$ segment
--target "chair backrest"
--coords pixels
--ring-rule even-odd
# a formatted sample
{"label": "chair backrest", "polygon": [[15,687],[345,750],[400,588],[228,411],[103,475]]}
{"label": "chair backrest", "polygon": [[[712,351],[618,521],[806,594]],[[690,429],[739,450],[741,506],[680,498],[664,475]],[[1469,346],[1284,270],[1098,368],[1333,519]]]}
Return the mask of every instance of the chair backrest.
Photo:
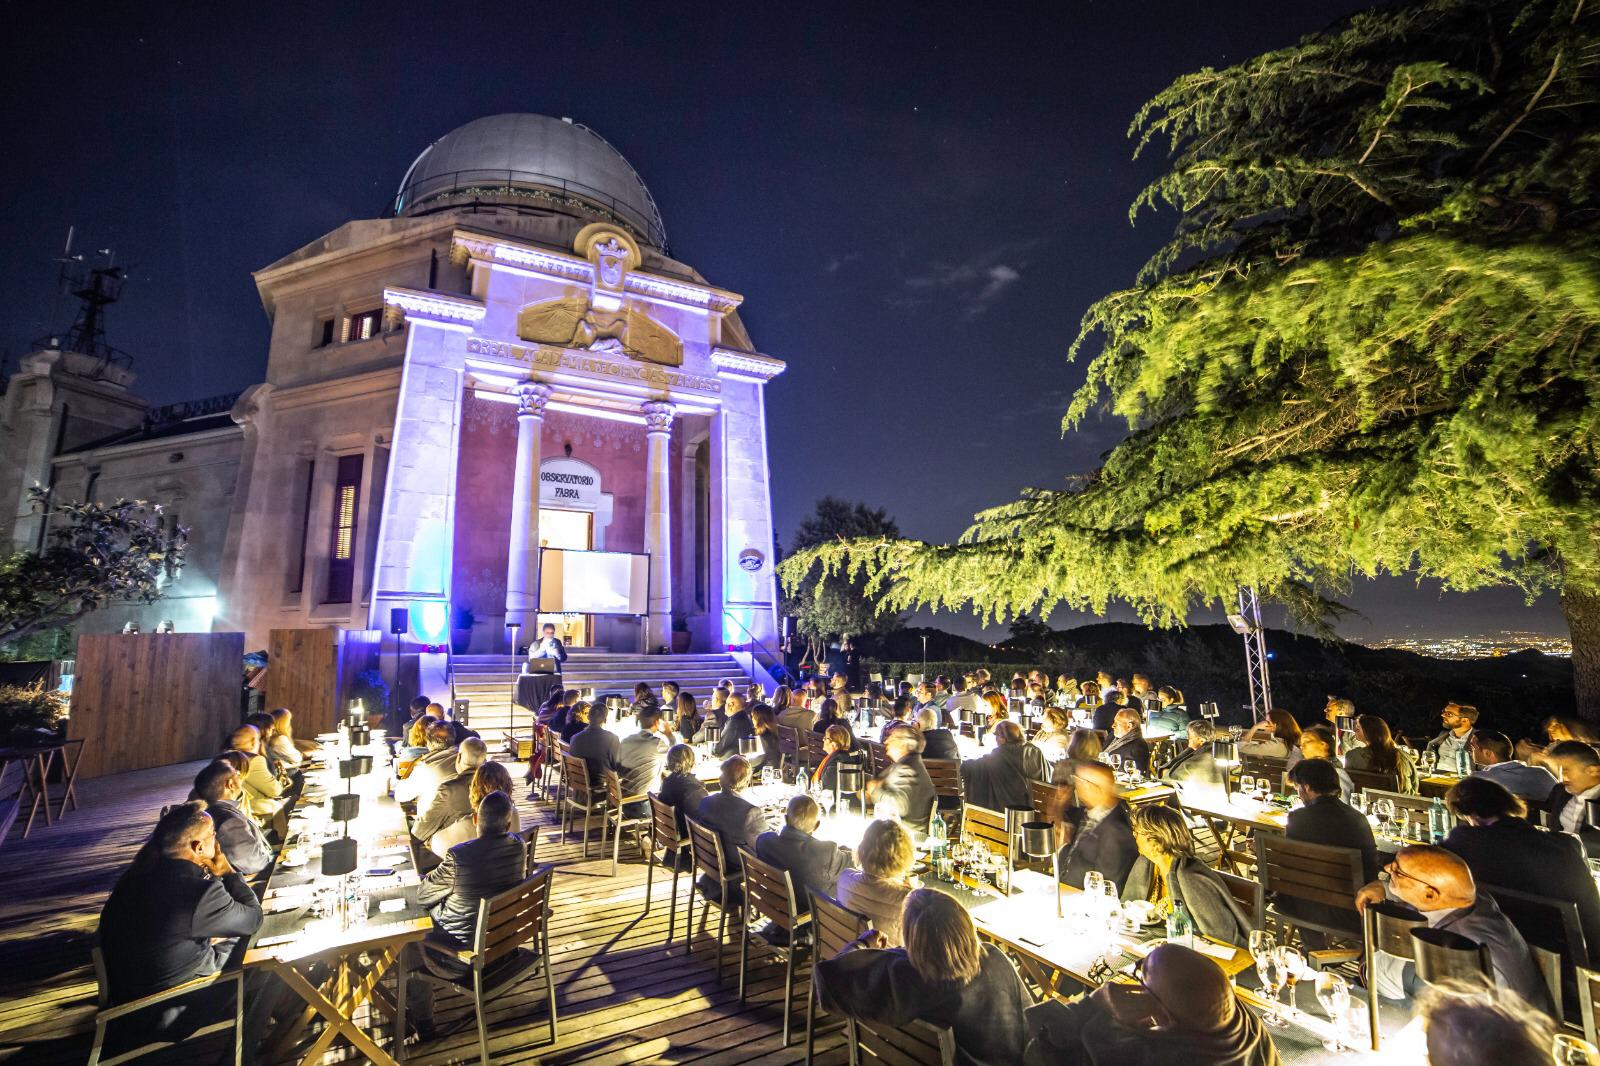
{"label": "chair backrest", "polygon": [[670,804],[664,802],[656,794],[652,793],[648,796],[652,814],[652,829],[654,850],[665,849],[670,852],[676,852],[687,843],[686,837],[681,839],[678,832],[676,812]]}
{"label": "chair backrest", "polygon": [[721,837],[718,833],[691,817],[686,819],[694,865],[697,871],[721,883],[727,880]]}
{"label": "chair backrest", "polygon": [[539,827],[536,826],[522,832],[520,836],[524,843],[525,850],[524,877],[532,877],[538,868],[536,856],[539,833]]}
{"label": "chair backrest", "polygon": [[1587,959],[1589,950],[1578,913],[1576,900],[1550,897],[1479,883],[1479,891],[1488,892],[1530,946],[1551,990],[1552,1000],[1560,1011],[1563,1004],[1563,988],[1566,981],[1577,983],[1581,992],[1582,981],[1578,964]]}
{"label": "chair backrest", "polygon": [[763,861],[747,848],[739,847],[738,852],[744,876],[747,921],[758,914],[786,930],[793,930],[798,922],[798,905],[790,872]]}
{"label": "chair backrest", "polygon": [[960,769],[960,759],[928,759],[924,758],[923,763],[932,781],[937,795],[943,797],[960,797],[962,792]]}
{"label": "chair backrest", "polygon": [[91,956],[97,984],[97,1009],[104,1010],[112,1006],[109,985],[109,980],[102,951],[97,936],[91,945]]}
{"label": "chair backrest", "polygon": [[1488,948],[1461,935],[1445,930],[1430,928],[1424,924],[1411,928],[1412,950],[1418,978],[1428,984],[1440,984],[1450,982],[1472,982],[1480,978],[1493,982],[1493,971]]}
{"label": "chair backrest", "polygon": [[[1369,811],[1372,803],[1380,799],[1387,799],[1391,801],[1397,813],[1401,811],[1421,812],[1425,814],[1432,808],[1433,798],[1412,795],[1389,789],[1363,788]],[[1446,815],[1450,825],[1454,825],[1454,816],[1446,809]],[[1356,782],[1353,776],[1352,783]]]}
{"label": "chair backrest", "polygon": [[805,765],[814,767],[820,763],[826,754],[823,747],[823,736],[811,729],[798,729],[799,742]]}
{"label": "chair backrest", "polygon": [[1005,812],[995,811],[968,803],[963,807],[962,828],[963,838],[987,846],[990,851],[1003,857],[1010,856],[1010,836]]}
{"label": "chair backrest", "polygon": [[[1355,929],[1359,924],[1353,898],[1363,883],[1362,853],[1357,849],[1290,840],[1277,834],[1257,833],[1255,839],[1259,893],[1257,910],[1264,915],[1266,895],[1275,895],[1279,900],[1288,897],[1349,911],[1349,926]],[[1336,928],[1297,917],[1297,923],[1313,927]]]}
{"label": "chair backrest", "polygon": [[845,907],[829,894],[809,890],[815,959],[822,960],[833,958],[847,945],[871,927],[870,919]]}
{"label": "chair backrest", "polygon": [[777,725],[777,732],[780,754],[784,756],[791,756],[798,761],[801,748],[801,742],[798,728],[791,726]]}
{"label": "chair backrest", "polygon": [[1369,793],[1380,791],[1399,795],[1399,776],[1397,771],[1389,772],[1366,771],[1347,768],[1347,773],[1351,780],[1353,787],[1357,790]]}
{"label": "chair backrest", "polygon": [[548,923],[550,898],[554,867],[546,866],[513,888],[481,901],[473,944],[474,966],[481,969],[536,938],[543,938]]}
{"label": "chair backrest", "polygon": [[567,791],[587,801],[591,791],[587,762],[582,758],[571,755],[564,747],[560,754],[562,774]]}
{"label": "chair backrest", "polygon": [[884,746],[881,742],[867,738],[862,741],[866,746],[870,756],[870,774],[875,776],[882,773],[887,767],[889,763]]}
{"label": "chair backrest", "polygon": [[1576,970],[1578,992],[1584,1036],[1591,1043],[1596,1043],[1598,1034],[1595,1011],[1596,996],[1600,994],[1600,972],[1579,965]]}
{"label": "chair backrest", "polygon": [[915,1020],[902,1027],[857,1019],[852,1023],[856,1032],[858,1046],[867,1061],[880,1061],[891,1066],[908,1066],[912,1064],[955,1066],[955,1043],[952,1029]]}
{"label": "chair backrest", "polygon": [[1368,905],[1363,914],[1365,939],[1377,950],[1402,959],[1413,959],[1415,954],[1411,934],[1412,930],[1426,925],[1426,919],[1403,905],[1388,901]]}
{"label": "chair backrest", "polygon": [[1287,767],[1286,759],[1257,755],[1241,755],[1239,771],[1241,776],[1268,777],[1276,787]]}
{"label": "chair backrest", "polygon": [[1263,917],[1257,910],[1259,884],[1254,879],[1218,869],[1217,874],[1227,887],[1230,894],[1250,921],[1253,928],[1263,928]]}

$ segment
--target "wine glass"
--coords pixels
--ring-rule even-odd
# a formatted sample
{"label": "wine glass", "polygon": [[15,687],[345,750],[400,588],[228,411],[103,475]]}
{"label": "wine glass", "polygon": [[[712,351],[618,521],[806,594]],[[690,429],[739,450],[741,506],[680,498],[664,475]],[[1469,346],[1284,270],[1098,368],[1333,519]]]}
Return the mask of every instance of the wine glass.
{"label": "wine glass", "polygon": [[1393,801],[1387,798],[1380,798],[1372,804],[1372,811],[1378,822],[1380,835],[1386,835],[1387,827],[1394,817],[1395,809]]}
{"label": "wine glass", "polygon": [[1358,812],[1365,816],[1368,808],[1367,797],[1364,791],[1359,790],[1352,793],[1350,800],[1351,806]]}
{"label": "wine glass", "polygon": [[1239,793],[1243,796],[1249,798],[1253,798],[1255,790],[1255,779],[1252,775],[1242,774],[1240,778]]}
{"label": "wine glass", "polygon": [[1329,1016],[1332,1028],[1332,1037],[1323,1041],[1324,1048],[1331,1052],[1338,1052],[1342,1045],[1341,1038],[1350,1004],[1350,992],[1347,982],[1340,974],[1332,970],[1323,970],[1318,972],[1315,985],[1317,999]]}
{"label": "wine glass", "polygon": [[1566,1033],[1557,1033],[1552,1042],[1552,1057],[1557,1066],[1593,1066],[1600,1061],[1600,1049],[1582,1038]]}
{"label": "wine glass", "polygon": [[1102,896],[1104,892],[1105,879],[1102,873],[1096,870],[1091,870],[1085,874],[1083,886],[1084,893],[1092,898]]}
{"label": "wine glass", "polygon": [[1285,998],[1291,1010],[1296,1009],[1294,989],[1300,977],[1306,970],[1306,960],[1299,950],[1286,944],[1278,947],[1277,951],[1284,968],[1284,987],[1287,994]]}
{"label": "wine glass", "polygon": [[1281,1014],[1278,994],[1287,982],[1287,961],[1281,950],[1273,949],[1255,958],[1263,996],[1268,1000],[1269,1008],[1261,1019],[1263,1024],[1271,1028],[1283,1028],[1289,1023]]}

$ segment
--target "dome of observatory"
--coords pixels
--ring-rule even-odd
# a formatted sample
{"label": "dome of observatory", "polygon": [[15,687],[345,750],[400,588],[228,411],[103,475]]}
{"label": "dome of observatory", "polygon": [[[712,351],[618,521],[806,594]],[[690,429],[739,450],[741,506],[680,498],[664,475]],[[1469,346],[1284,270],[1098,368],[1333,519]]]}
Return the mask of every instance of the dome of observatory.
{"label": "dome of observatory", "polygon": [[625,158],[593,130],[574,121],[533,114],[503,114],[477,119],[450,132],[424,150],[411,165],[392,205],[395,215],[424,213],[464,202],[543,202],[552,209],[582,205],[625,226],[645,243],[664,249],[666,241],[661,217],[650,192]]}

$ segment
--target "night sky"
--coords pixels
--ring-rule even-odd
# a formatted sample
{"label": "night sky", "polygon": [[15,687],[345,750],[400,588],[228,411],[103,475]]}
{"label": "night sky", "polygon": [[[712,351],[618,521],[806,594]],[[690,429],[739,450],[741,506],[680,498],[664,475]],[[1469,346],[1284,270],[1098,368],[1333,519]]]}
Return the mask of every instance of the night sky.
{"label": "night sky", "polygon": [[[11,370],[32,339],[66,327],[66,308],[51,322],[56,256],[71,224],[81,251],[110,247],[134,275],[110,322],[110,341],[135,355],[141,390],[158,403],[240,390],[263,375],[269,328],[249,274],[351,219],[380,215],[412,159],[434,139],[477,116],[518,110],[570,117],[594,128],[630,159],[658,200],[674,255],[747,299],[741,314],[759,349],[790,364],[767,392],[776,525],[784,539],[824,492],[885,506],[910,536],[953,538],[976,510],[1090,467],[1121,433],[1111,422],[1061,438],[1059,417],[1084,371],[1064,358],[1082,311],[1097,296],[1127,284],[1173,220],[1147,214],[1130,228],[1126,209],[1161,159],[1131,160],[1126,128],[1137,106],[1182,72],[1286,45],[1363,4],[1330,0],[1110,3],[1074,0],[1050,5],[679,4],[341,5],[7,5],[15,41],[3,73],[8,119],[0,182],[0,347]],[[1402,633],[1565,632],[1550,597],[1530,609],[1510,590],[1447,598],[1397,579],[1363,585],[1351,600],[1368,618],[1343,627],[1353,639]]]}

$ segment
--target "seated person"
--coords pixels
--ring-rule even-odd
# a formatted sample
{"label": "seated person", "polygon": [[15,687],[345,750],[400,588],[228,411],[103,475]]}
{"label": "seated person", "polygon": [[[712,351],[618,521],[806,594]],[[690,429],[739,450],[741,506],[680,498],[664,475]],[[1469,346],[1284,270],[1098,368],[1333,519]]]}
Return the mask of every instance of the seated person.
{"label": "seated person", "polygon": [[1444,730],[1428,741],[1425,751],[1435,753],[1438,767],[1445,770],[1453,770],[1464,756],[1469,755],[1478,714],[1476,707],[1451,701],[1442,709],[1440,716]]}
{"label": "seated person", "polygon": [[687,692],[680,692],[677,699],[673,728],[676,734],[686,743],[693,744],[699,736],[704,720],[698,711],[698,706],[692,694]]}
{"label": "seated person", "polygon": [[1417,1015],[1423,1020],[1428,1066],[1480,1066],[1485,1060],[1485,1049],[1492,1049],[1494,1066],[1549,1066],[1556,1027],[1549,1017],[1492,990],[1460,986],[1426,989],[1419,995]]}
{"label": "seated person", "polygon": [[660,703],[648,684],[643,681],[636,683],[633,692],[633,699],[630,710],[636,715],[643,707],[659,707]]}
{"label": "seated person", "polygon": [[[434,834],[428,845],[435,855],[445,855],[450,848],[473,839],[477,836],[476,818],[483,799],[491,793],[500,792],[512,796],[512,783],[509,771],[502,764],[487,760],[473,772],[469,793],[470,816],[456,820]],[[513,807],[510,829],[512,833],[521,833],[520,816]]]}
{"label": "seated person", "polygon": [[584,729],[574,735],[569,743],[569,752],[575,757],[584,759],[590,788],[599,794],[604,790],[606,772],[620,772],[620,738],[607,728],[610,710],[603,702],[591,705],[588,714],[588,723]]}
{"label": "seated person", "polygon": [[867,768],[867,755],[856,746],[849,729],[842,725],[836,724],[827,728],[823,735],[824,756],[812,775],[812,786],[832,791],[837,788],[839,769],[844,766]]}
{"label": "seated person", "polygon": [[1333,735],[1329,728],[1320,724],[1307,727],[1301,734],[1299,748],[1301,759],[1319,759],[1329,762],[1334,768],[1339,779],[1341,800],[1348,802],[1354,789],[1353,782],[1334,754],[1335,745]]}
{"label": "seated person", "polygon": [[1360,744],[1345,752],[1344,763],[1347,770],[1374,773],[1396,774],[1400,792],[1415,795],[1418,790],[1418,776],[1415,764],[1408,755],[1397,747],[1387,722],[1374,715],[1360,715],[1355,720],[1355,740]]}
{"label": "seated person", "polygon": [[758,858],[790,873],[799,914],[809,912],[811,891],[835,896],[839,875],[849,862],[849,849],[812,836],[820,823],[821,810],[813,798],[803,793],[792,797],[787,805],[784,826],[779,832],[764,832],[757,838],[755,852]]}
{"label": "seated person", "polygon": [[1252,1012],[1240,1004],[1221,967],[1206,956],[1178,944],[1164,944],[1156,947],[1135,971],[1137,983],[1108,982],[1071,1002],[1054,999],[1028,1009],[1026,1019],[1028,1044],[1023,1066],[1280,1066],[1281,1060],[1266,1029]]}
{"label": "seated person", "polygon": [[440,784],[455,773],[457,753],[449,723],[436,721],[428,727],[426,739],[428,752],[416,761],[409,775],[395,784],[394,797],[397,803],[414,803],[419,812],[427,810]]}
{"label": "seated person", "polygon": [[551,689],[543,702],[535,713],[536,722],[550,728],[562,708],[565,694],[565,690],[559,685]]}
{"label": "seated person", "polygon": [[1290,768],[1299,760],[1298,746],[1301,732],[1299,725],[1292,715],[1285,711],[1274,709],[1268,711],[1265,718],[1253,726],[1240,741],[1238,748],[1240,755],[1283,759]]}
{"label": "seated person", "polygon": [[747,707],[746,698],[738,693],[727,697],[725,705],[726,720],[714,750],[714,755],[723,758],[740,753],[740,741],[754,737],[755,733],[754,721]]}
{"label": "seated person", "polygon": [[[664,760],[674,738],[661,705],[651,705],[639,709],[635,715],[638,731],[620,741],[618,751],[620,786],[623,797],[644,796],[660,777]],[[624,805],[624,815],[630,818],[649,816],[648,801],[636,801]]]}
{"label": "seated person", "polygon": [[574,738],[588,727],[590,716],[593,710],[592,705],[586,701],[579,700],[569,708],[564,722],[557,730],[561,742],[570,746]]}
{"label": "seated person", "polygon": [[[416,894],[417,903],[429,908],[436,929],[429,936],[456,950],[470,949],[474,941],[480,901],[515,887],[525,879],[526,849],[523,840],[510,830],[516,807],[506,793],[496,792],[483,797],[476,814],[477,837],[449,849],[442,863],[423,878]],[[433,984],[421,978],[407,981],[407,1008],[424,1040],[431,1038],[433,1028]],[[404,963],[410,970],[455,976],[454,964],[408,944]]]}
{"label": "seated person", "polygon": [[[724,868],[727,873],[736,873],[739,869],[738,847],[753,848],[756,840],[765,829],[765,821],[760,808],[741,795],[751,782],[750,762],[742,756],[734,755],[723,761],[720,774],[721,791],[707,795],[700,800],[695,816],[696,820],[718,835],[722,844]],[[701,891],[714,902],[718,899],[718,885],[703,877]],[[738,906],[738,900],[728,900],[727,907]]]}
{"label": "seated person", "polygon": [[917,886],[909,874],[915,860],[914,847],[909,833],[902,824],[889,820],[877,820],[867,826],[855,851],[857,869],[844,869],[837,877],[837,898],[846,908],[868,917],[890,947],[901,946],[901,906],[907,895]]}
{"label": "seated person", "polygon": [[431,841],[435,834],[461,819],[472,818],[471,786],[477,769],[487,761],[488,754],[486,744],[480,738],[466,738],[457,750],[455,773],[440,782],[427,808],[419,808],[419,815],[412,825],[412,836],[439,855],[441,849],[432,848]]}
{"label": "seated person", "polygon": [[1030,742],[1039,750],[1044,762],[1050,767],[1067,757],[1067,747],[1070,737],[1070,721],[1068,713],[1064,708],[1053,706],[1046,708],[1043,713],[1040,728]]}
{"label": "seated person", "polygon": [[[1538,1010],[1554,1014],[1547,987],[1525,940],[1488,894],[1479,892],[1465,859],[1441,847],[1425,845],[1404,846],[1387,865],[1388,884],[1375,880],[1358,891],[1355,904],[1361,909],[1390,897],[1422,914],[1430,928],[1453,932],[1488,949],[1496,987],[1513,992]],[[1417,984],[1413,962],[1379,951],[1374,985],[1382,997],[1402,1000],[1415,992]]]}
{"label": "seated person", "polygon": [[1149,774],[1151,747],[1142,734],[1140,713],[1130,708],[1125,708],[1117,712],[1113,722],[1113,740],[1103,749],[1102,758],[1116,757],[1137,767],[1141,774]]}
{"label": "seated person", "polygon": [[929,706],[921,709],[917,712],[916,725],[922,734],[924,746],[922,753],[923,759],[957,760],[961,758],[959,747],[954,734],[950,730],[940,726],[940,712],[937,707]]}
{"label": "seated person", "polygon": [[[1016,723],[1008,720],[1000,723],[994,729],[995,747],[980,758],[963,761],[959,768],[966,803],[1002,813],[1009,807],[1032,807],[1025,762],[1028,749],[1021,727]],[[1034,749],[1035,758],[1039,756],[1038,750]]]}
{"label": "seated person", "polygon": [[796,699],[788,686],[782,685],[775,691],[772,705],[778,724],[803,731],[810,730],[817,717],[816,712],[808,708],[802,700]]}
{"label": "seated person", "polygon": [[[1363,878],[1376,879],[1379,864],[1375,839],[1366,817],[1339,798],[1339,780],[1333,763],[1318,759],[1303,759],[1288,772],[1291,784],[1295,787],[1303,806],[1288,813],[1284,835],[1289,840],[1356,849],[1361,853]],[[1337,927],[1344,932],[1357,933],[1359,924],[1356,916],[1346,909],[1312,901],[1284,898],[1277,902],[1276,909],[1285,916]],[[1322,933],[1306,930],[1314,949],[1321,949]]]}
{"label": "seated person", "polygon": [[410,774],[414,766],[408,765],[428,754],[427,731],[437,720],[425,714],[410,721],[406,728],[403,741],[396,751],[396,760],[400,770],[402,779]]}
{"label": "seated person", "polygon": [[[1600,961],[1600,895],[1578,839],[1568,834],[1543,830],[1526,821],[1527,808],[1523,801],[1489,778],[1475,775],[1459,780],[1447,793],[1446,803],[1459,820],[1442,845],[1465,860],[1476,884],[1535,892],[1558,900],[1574,900],[1590,957],[1589,966]],[[1537,878],[1529,889],[1530,876]]]}
{"label": "seated person", "polygon": [[1133,810],[1130,823],[1140,856],[1131,869],[1122,898],[1126,900],[1147,900],[1157,905],[1157,913],[1165,918],[1181,903],[1190,917],[1196,933],[1240,948],[1247,947],[1252,924],[1235,901],[1223,878],[1195,855],[1193,836],[1182,814],[1167,805],[1151,804]]}
{"label": "seated person", "polygon": [[762,704],[752,708],[749,712],[755,737],[760,745],[761,751],[751,758],[752,771],[760,771],[768,769],[780,771],[783,764],[782,748],[777,729],[776,716],[768,705]]}
{"label": "seated person", "polygon": [[905,899],[901,924],[906,938],[904,948],[891,948],[879,930],[869,931],[830,960],[818,960],[816,978],[825,1007],[870,1022],[899,1026],[918,1020],[953,1030],[957,1061],[972,1066],[1012,1066],[1022,1057],[1025,1013],[1033,1001],[1010,959],[995,945],[980,943],[966,908],[946,893],[919,888]]}
{"label": "seated person", "polygon": [[1556,742],[1547,753],[1545,758],[1557,768],[1559,783],[1548,796],[1544,807],[1548,824],[1551,828],[1578,836],[1583,843],[1587,854],[1592,857],[1600,855],[1600,832],[1588,823],[1587,804],[1589,800],[1600,799],[1600,755],[1590,743],[1578,740]]}
{"label": "seated person", "polygon": [[1217,764],[1212,754],[1212,743],[1220,738],[1215,726],[1207,719],[1196,719],[1186,726],[1186,743],[1161,775],[1163,779],[1181,784],[1220,789],[1224,788],[1226,769]]}
{"label": "seated person", "polygon": [[830,697],[822,699],[819,704],[817,715],[811,727],[814,733],[824,733],[831,725],[841,725],[848,730],[850,726],[849,720],[840,713],[838,702]]}
{"label": "seated person", "polygon": [[1090,727],[1107,736],[1112,734],[1116,713],[1124,708],[1124,698],[1121,692],[1113,687],[1103,693],[1100,703],[1093,707]]}
{"label": "seated person", "polygon": [[886,738],[891,730],[902,725],[914,725],[915,709],[914,701],[908,696],[902,696],[894,700],[880,728],[880,742]]}
{"label": "seated person", "polygon": [[1179,736],[1183,734],[1190,721],[1181,692],[1169,686],[1163,686],[1159,691],[1158,702],[1160,707],[1147,711],[1144,733],[1149,737]]}
{"label": "seated person", "polygon": [[[701,801],[710,793],[693,772],[697,761],[696,754],[688,744],[678,743],[669,748],[662,767],[662,777],[656,796],[662,802],[672,807],[675,812],[679,839],[687,840],[686,816],[697,812]],[[688,850],[680,852],[680,869],[689,870],[692,865]]]}
{"label": "seated person", "polygon": [[230,734],[230,748],[245,755],[248,768],[241,774],[247,808],[258,819],[269,819],[281,809],[286,801],[283,784],[270,769],[261,749],[262,743],[260,731],[254,725],[241,725]]}
{"label": "seated person", "polygon": [[1513,758],[1513,746],[1503,733],[1474,730],[1469,741],[1469,748],[1475,770],[1472,776],[1494,781],[1525,801],[1540,805],[1546,802],[1557,783],[1553,774],[1543,766],[1535,766]]}
{"label": "seated person", "polygon": [[[153,833],[113,888],[101,912],[98,933],[112,1004],[129,1002],[220,971],[240,938],[253,935],[264,917],[255,893],[230,863],[216,840],[215,823],[201,800],[171,806],[160,818]],[[177,1040],[233,1011],[235,990],[230,987],[174,1000],[156,1010],[131,1016],[122,1028],[130,1048],[147,1039]]]}
{"label": "seated person", "polygon": [[1074,837],[1062,850],[1059,858],[1061,882],[1083,888],[1085,875],[1093,869],[1122,891],[1139,853],[1133,835],[1128,805],[1121,799],[1113,772],[1105,764],[1089,763],[1078,766],[1075,783],[1078,806],[1067,811]]}
{"label": "seated person", "polygon": [[920,832],[927,831],[930,817],[937,799],[936,789],[921,759],[922,736],[913,726],[902,725],[890,732],[884,744],[885,754],[889,762],[884,771],[866,783],[866,799],[870,809],[880,802],[891,804],[907,826]]}
{"label": "seated person", "polygon": [[314,741],[298,741],[293,737],[292,712],[287,708],[277,708],[270,712],[272,731],[268,739],[268,754],[270,759],[294,772],[299,772],[304,768],[305,756],[318,747]]}
{"label": "seated person", "polygon": [[231,763],[219,760],[206,765],[196,776],[189,799],[204,801],[213,821],[216,840],[231,867],[244,877],[252,877],[264,870],[272,863],[275,853],[255,819],[241,808],[243,787],[239,773]]}

